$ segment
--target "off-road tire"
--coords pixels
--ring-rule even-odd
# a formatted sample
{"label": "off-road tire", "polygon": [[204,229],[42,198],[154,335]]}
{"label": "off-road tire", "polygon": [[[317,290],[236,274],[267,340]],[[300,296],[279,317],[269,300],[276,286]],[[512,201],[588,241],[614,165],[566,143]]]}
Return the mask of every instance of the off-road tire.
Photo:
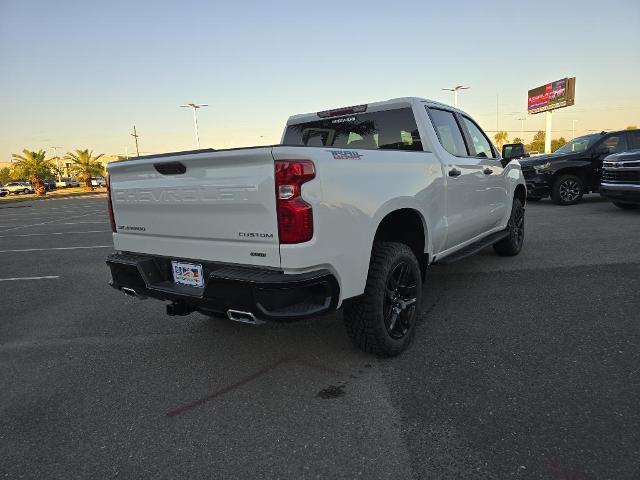
{"label": "off-road tire", "polygon": [[573,205],[579,203],[583,196],[585,191],[584,182],[580,177],[572,174],[566,174],[560,176],[554,181],[551,192],[551,197],[553,202],[559,205]]}
{"label": "off-road tire", "polygon": [[525,209],[521,202],[518,198],[514,198],[513,202],[511,215],[509,219],[507,228],[509,235],[493,245],[494,250],[498,255],[505,256],[515,256],[521,251],[524,240],[525,226]]}
{"label": "off-road tire", "polygon": [[[355,346],[366,352],[385,357],[397,356],[409,346],[415,334],[416,321],[419,313],[422,287],[422,279],[419,264],[412,250],[406,244],[391,242],[375,242],[373,248],[370,262],[369,271],[364,294],[356,301],[345,307],[344,318],[348,334]],[[385,308],[388,291],[388,286],[392,276],[402,264],[407,265],[407,275],[411,276],[411,283],[415,283],[415,301],[412,312],[407,311],[402,323],[408,330],[399,338],[393,338],[385,322]],[[397,321],[401,321],[397,315]]]}
{"label": "off-road tire", "polygon": [[613,202],[614,205],[619,208],[631,210],[640,208],[640,205],[636,204],[627,203],[619,202]]}

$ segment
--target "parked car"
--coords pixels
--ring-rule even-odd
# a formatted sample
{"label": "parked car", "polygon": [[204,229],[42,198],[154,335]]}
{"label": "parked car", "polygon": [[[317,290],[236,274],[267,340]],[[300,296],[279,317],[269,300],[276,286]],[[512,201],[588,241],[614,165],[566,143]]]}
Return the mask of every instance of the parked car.
{"label": "parked car", "polygon": [[91,182],[92,186],[95,186],[102,187],[106,186],[106,181],[104,177],[93,177],[92,179],[91,177]]}
{"label": "parked car", "polygon": [[57,188],[62,188],[79,187],[80,185],[78,181],[74,179],[70,178],[62,178],[61,180],[57,181],[55,185],[56,185]]}
{"label": "parked car", "polygon": [[49,178],[51,179],[47,179],[43,180],[44,185],[46,190],[49,191],[54,190],[56,187],[56,181],[57,180]]}
{"label": "parked car", "polygon": [[601,196],[605,197],[613,201],[614,205],[623,209],[636,209],[640,208],[640,149],[632,151],[611,155],[605,158],[603,162],[603,170],[600,191]]}
{"label": "parked car", "polygon": [[267,320],[298,320],[343,307],[347,331],[355,345],[368,352],[385,356],[397,355],[409,345],[414,333],[426,267],[435,262],[450,262],[492,245],[497,255],[516,256],[523,246],[526,185],[518,162],[502,157],[476,122],[461,110],[425,99],[405,98],[294,116],[288,119],[281,145],[224,150],[202,150],[142,157],[110,163],[108,205],[116,252],[107,258],[113,279],[110,285],[130,296],[167,300],[168,315],[186,315],[194,311],[254,324]]}
{"label": "parked car", "polygon": [[3,187],[0,187],[0,197],[3,197],[9,195],[9,190]]}
{"label": "parked car", "polygon": [[599,191],[602,172],[603,159],[610,154],[618,153],[640,148],[640,129],[622,131],[597,133],[576,138],[557,150],[552,154],[539,156],[521,161],[522,171],[526,180],[529,201],[539,200],[550,195],[554,203],[561,205],[572,205],[578,203],[586,193]]}
{"label": "parked car", "polygon": [[14,182],[8,182],[4,188],[10,193],[17,194],[27,194],[34,193],[34,188],[30,182],[22,182],[16,181]]}

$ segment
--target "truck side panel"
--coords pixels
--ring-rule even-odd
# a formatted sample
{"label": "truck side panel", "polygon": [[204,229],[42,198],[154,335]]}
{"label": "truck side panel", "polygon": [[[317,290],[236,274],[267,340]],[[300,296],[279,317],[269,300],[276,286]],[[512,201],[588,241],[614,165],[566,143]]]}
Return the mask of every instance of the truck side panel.
{"label": "truck side panel", "polygon": [[378,226],[386,214],[401,208],[411,208],[417,210],[424,219],[430,219],[426,228],[444,232],[444,183],[441,164],[433,153],[425,152],[371,150],[358,150],[360,157],[356,159],[340,159],[339,149],[320,147],[274,147],[273,154],[275,159],[309,159],[315,163],[317,175],[315,180],[303,185],[302,193],[303,199],[313,206],[314,224],[314,236],[311,241],[298,245],[282,245],[280,250],[283,270],[291,273],[315,269],[319,267],[328,268],[335,273],[341,285],[341,300],[362,294],[366,283],[373,240]]}

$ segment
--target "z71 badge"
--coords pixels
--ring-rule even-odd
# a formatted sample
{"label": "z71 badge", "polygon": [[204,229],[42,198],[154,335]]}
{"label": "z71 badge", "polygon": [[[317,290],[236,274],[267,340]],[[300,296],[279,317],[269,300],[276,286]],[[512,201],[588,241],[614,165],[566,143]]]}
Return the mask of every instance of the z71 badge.
{"label": "z71 badge", "polygon": [[332,155],[334,159],[339,160],[359,160],[363,155],[356,151],[342,150],[328,150]]}

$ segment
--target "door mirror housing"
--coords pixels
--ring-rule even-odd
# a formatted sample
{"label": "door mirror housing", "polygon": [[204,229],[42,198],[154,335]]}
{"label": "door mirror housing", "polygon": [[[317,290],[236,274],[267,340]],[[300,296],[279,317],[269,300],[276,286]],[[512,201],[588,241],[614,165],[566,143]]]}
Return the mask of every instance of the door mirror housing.
{"label": "door mirror housing", "polygon": [[529,157],[529,155],[526,151],[524,144],[520,143],[515,143],[511,144],[505,144],[502,148],[502,163],[505,167],[511,160]]}

